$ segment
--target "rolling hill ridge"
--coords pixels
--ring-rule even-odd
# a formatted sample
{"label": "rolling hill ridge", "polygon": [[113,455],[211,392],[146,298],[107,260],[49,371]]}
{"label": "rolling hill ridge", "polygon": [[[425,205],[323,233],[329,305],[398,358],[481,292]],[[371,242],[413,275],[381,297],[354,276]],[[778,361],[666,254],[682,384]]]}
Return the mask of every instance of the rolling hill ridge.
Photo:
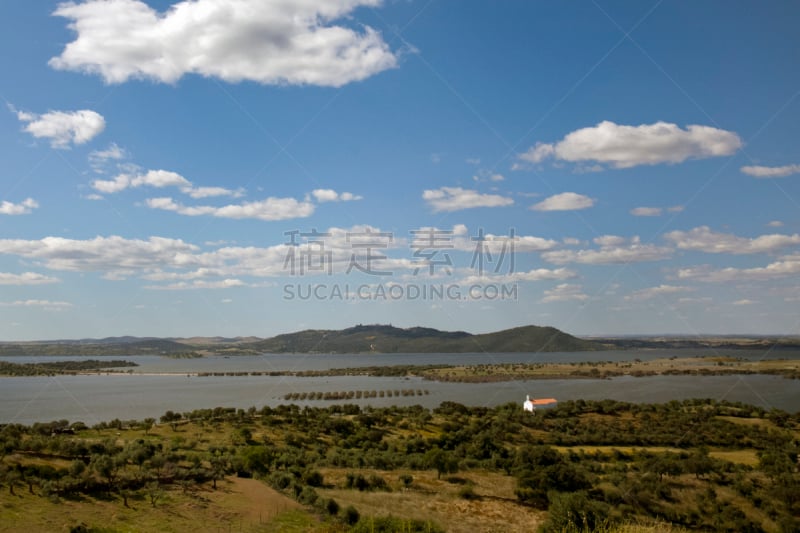
{"label": "rolling hill ridge", "polygon": [[199,355],[253,355],[267,353],[441,353],[590,351],[607,349],[607,344],[578,338],[552,327],[526,326],[485,334],[473,334],[462,331],[444,331],[422,327],[400,328],[389,325],[359,325],[342,330],[305,330],[264,339],[246,338],[223,339],[218,337],[197,337],[186,339],[172,338],[168,339],[125,337],[71,341],[47,341],[16,343],[0,343],[0,355],[159,355],[172,356],[192,354]]}
{"label": "rolling hill ridge", "polygon": [[278,336],[262,341],[244,345],[264,353],[463,353],[486,352],[589,351],[605,349],[603,344],[578,338],[551,327],[527,326],[485,334],[472,334],[461,331],[450,332],[418,327],[404,329],[386,325],[359,325],[345,330],[307,330]]}

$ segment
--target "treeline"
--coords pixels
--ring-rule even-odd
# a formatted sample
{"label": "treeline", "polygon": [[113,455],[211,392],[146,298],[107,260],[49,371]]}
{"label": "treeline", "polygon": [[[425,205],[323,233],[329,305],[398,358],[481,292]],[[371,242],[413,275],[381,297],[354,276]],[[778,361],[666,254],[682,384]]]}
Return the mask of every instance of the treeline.
{"label": "treeline", "polygon": [[421,375],[424,371],[444,368],[448,368],[452,365],[393,365],[389,366],[374,366],[347,368],[339,368],[319,370],[306,370],[296,371],[284,370],[260,371],[200,372],[197,377],[224,377],[263,376],[277,377],[281,376],[304,377],[325,377],[348,376],[391,377],[403,377]]}
{"label": "treeline", "polygon": [[16,363],[0,361],[0,376],[30,376],[53,375],[74,375],[83,372],[106,370],[118,368],[126,368],[140,366],[136,363],[131,361],[121,360],[100,360],[88,359],[90,360],[72,361],[60,361],[33,363]]}
{"label": "treeline", "polygon": [[[361,491],[415,490],[414,476],[386,472],[434,470],[439,477],[462,471],[496,471],[515,477],[518,503],[550,511],[546,531],[592,531],[629,517],[659,517],[689,529],[740,532],[800,530],[800,479],[797,438],[800,415],[735,403],[701,400],[648,404],[581,400],[563,402],[551,409],[526,414],[515,403],[492,408],[445,402],[432,411],[419,406],[375,408],[350,404],[302,408],[296,405],[244,409],[214,408],[181,413],[168,411],[160,419],[159,435],[153,435],[154,418],[139,422],[114,421],[91,428],[63,421],[29,426],[10,424],[0,427],[0,481],[9,491],[26,490],[54,499],[77,494],[114,496],[124,505],[133,493],[157,506],[165,488],[189,491],[200,483],[215,485],[225,474],[259,478],[342,525],[366,531],[375,520],[320,494],[322,486]],[[744,447],[756,454],[757,464],[736,463],[715,457],[709,450],[739,450]],[[226,435],[224,442],[183,438],[189,424],[203,428],[202,435]],[[319,472],[323,468],[340,468],[349,473],[336,487]],[[399,519],[409,531],[436,531],[436,525]],[[465,499],[482,498],[467,486],[459,495]],[[44,465],[49,457],[68,462],[69,467]],[[670,448],[666,451],[626,449],[644,446]],[[597,449],[592,446],[617,446],[621,449]],[[126,438],[126,430],[143,436]],[[569,446],[560,452],[555,446]]]}
{"label": "treeline", "polygon": [[610,379],[623,376],[640,377],[667,376],[712,376],[735,375],[772,375],[781,376],[788,379],[800,379],[800,370],[794,369],[760,369],[710,368],[681,369],[677,368],[658,370],[634,370],[628,371],[592,368],[588,369],[578,369],[562,373],[541,373],[521,371],[515,372],[507,372],[497,369],[488,374],[478,371],[462,374],[441,372],[435,373],[423,373],[422,377],[429,380],[448,382],[473,383],[489,383],[516,380],[549,379],[572,379],[576,378],[599,379]]}
{"label": "treeline", "polygon": [[402,397],[424,396],[430,394],[429,390],[417,389],[412,389],[392,390],[388,389],[386,390],[364,390],[338,391],[294,392],[288,393],[284,396],[284,400],[289,401],[336,401],[358,399]]}
{"label": "treeline", "polygon": [[[742,360],[727,363],[720,361],[710,365],[708,358],[697,357],[682,366],[664,367],[660,360],[645,362],[638,360],[623,362],[608,361],[561,363],[517,363],[483,364],[464,366],[433,366],[419,370],[418,374],[425,379],[445,382],[486,383],[515,380],[587,378],[592,379],[608,379],[625,376],[638,377],[648,377],[661,375],[672,376],[710,376],[733,375],[776,375],[791,379],[800,379],[800,367],[790,362],[782,366],[768,366],[774,361],[759,361],[758,367],[742,366]],[[672,357],[670,362],[678,358]]]}
{"label": "treeline", "polygon": [[790,350],[797,350],[800,346],[800,337],[783,337],[763,338],[759,337],[747,338],[737,338],[714,337],[700,338],[663,338],[659,339],[651,338],[592,338],[593,341],[607,346],[612,349],[705,349],[714,354],[721,350],[767,350],[771,351]]}

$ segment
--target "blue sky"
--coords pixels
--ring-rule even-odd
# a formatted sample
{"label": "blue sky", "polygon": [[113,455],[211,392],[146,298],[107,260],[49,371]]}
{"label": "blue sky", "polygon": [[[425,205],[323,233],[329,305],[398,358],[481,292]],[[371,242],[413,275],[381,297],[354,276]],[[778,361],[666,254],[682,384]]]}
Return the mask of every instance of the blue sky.
{"label": "blue sky", "polygon": [[[0,99],[0,340],[112,336],[269,335],[306,328],[340,328],[364,322],[485,332],[526,324],[551,325],[575,334],[712,333],[798,334],[800,330],[800,81],[796,2],[528,2],[332,0],[328,2],[252,0],[29,2],[10,0],[0,6]],[[325,233],[298,238],[296,248],[287,233]]]}

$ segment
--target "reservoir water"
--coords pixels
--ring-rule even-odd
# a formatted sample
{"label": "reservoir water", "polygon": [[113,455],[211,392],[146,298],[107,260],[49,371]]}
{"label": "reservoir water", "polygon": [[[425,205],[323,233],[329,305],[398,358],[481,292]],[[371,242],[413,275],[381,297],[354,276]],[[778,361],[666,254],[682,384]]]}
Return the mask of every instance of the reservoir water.
{"label": "reservoir water", "polygon": [[[560,400],[580,399],[613,399],[622,401],[654,403],[691,398],[707,398],[743,402],[766,408],[777,408],[792,412],[800,411],[800,381],[764,375],[622,377],[611,379],[540,380],[474,384],[433,382],[420,379],[352,376],[303,378],[290,376],[198,377],[190,375],[199,372],[294,371],[388,365],[518,363],[646,360],[675,355],[727,355],[750,359],[771,358],[800,359],[800,352],[726,351],[681,350],[677,351],[627,351],[514,354],[275,355],[173,359],[155,356],[111,357],[137,362],[131,373],[48,377],[0,377],[0,423],[29,423],[62,419],[92,424],[117,418],[124,420],[158,417],[168,410],[183,412],[201,408],[226,407],[275,406],[286,402],[284,395],[294,392],[378,391],[411,389],[427,391],[423,396],[399,396],[340,401],[375,406],[418,404],[434,408],[444,401],[453,401],[470,405],[494,406],[508,402],[521,402],[527,393],[535,397],[554,397]],[[85,357],[27,357],[0,357],[2,361],[21,362],[89,359]],[[330,401],[295,401],[300,405],[328,406]]]}

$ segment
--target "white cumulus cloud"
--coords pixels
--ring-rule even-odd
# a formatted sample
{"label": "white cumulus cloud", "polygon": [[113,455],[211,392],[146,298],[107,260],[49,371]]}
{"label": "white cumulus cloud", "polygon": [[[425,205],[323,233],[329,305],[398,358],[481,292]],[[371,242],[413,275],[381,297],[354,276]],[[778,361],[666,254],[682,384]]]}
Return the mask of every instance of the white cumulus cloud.
{"label": "white cumulus cloud", "polygon": [[784,248],[800,244],[800,234],[789,235],[781,234],[764,235],[754,238],[741,237],[731,234],[715,232],[707,226],[701,226],[688,231],[673,231],[664,235],[666,239],[673,242],[680,249],[698,251],[710,253],[747,254],[774,252]]}
{"label": "white cumulus cloud", "polygon": [[443,188],[432,190],[424,190],[422,197],[437,213],[443,211],[448,212],[481,207],[500,207],[512,205],[515,200],[501,195],[480,193],[476,190],[464,189],[460,187],[441,187]]}
{"label": "white cumulus cloud", "polygon": [[508,274],[498,275],[475,275],[464,278],[460,283],[466,285],[492,283],[513,283],[527,281],[562,280],[576,278],[577,273],[571,270],[564,268],[551,269],[541,268],[526,271],[514,272]]}
{"label": "white cumulus cloud", "polygon": [[145,174],[131,178],[131,187],[149,186],[157,188],[170,187],[170,186],[187,188],[192,185],[186,178],[174,172],[161,170],[151,170]]}
{"label": "white cumulus cloud", "polygon": [[57,69],[79,71],[99,75],[108,83],[121,83],[133,78],[143,78],[172,84],[188,73],[217,78],[230,82],[247,80],[265,84],[293,84],[337,87],[366,78],[397,65],[397,58],[377,31],[365,25],[355,29],[334,22],[349,17],[358,7],[377,7],[382,0],[327,0],[323,2],[274,0],[186,0],[177,2],[162,14],[141,0],[89,0],[82,2],[66,2],[59,5],[54,14],[70,20],[69,26],[77,35],[49,65]]}
{"label": "white cumulus cloud", "polygon": [[103,116],[93,110],[80,110],[76,111],[51,111],[40,115],[16,110],[17,118],[25,124],[23,130],[35,137],[49,140],[53,148],[67,149],[72,145],[84,144],[100,134],[105,129],[105,120]]}
{"label": "white cumulus cloud", "polygon": [[[172,287],[162,285],[149,287],[159,289],[209,289],[239,286],[240,281],[252,287],[261,286],[243,279],[249,277],[260,278],[293,275],[303,270],[310,262],[319,260],[320,250],[309,242],[324,240],[324,254],[331,253],[329,257],[333,271],[343,273],[352,264],[355,242],[374,242],[379,235],[392,235],[369,225],[356,225],[349,228],[330,227],[316,237],[309,235],[296,236],[296,247],[290,243],[292,237],[284,236],[286,242],[266,247],[236,246],[225,243],[207,243],[204,248],[176,239],[153,237],[146,239],[129,239],[118,236],[100,237],[84,240],[49,237],[37,240],[0,239],[0,254],[15,256],[56,271],[100,272],[106,280],[118,280],[136,277],[153,282],[176,285]],[[373,259],[372,266],[380,270],[407,270],[417,268],[418,264],[410,259]],[[404,248],[403,244],[384,238],[388,248]],[[29,281],[46,281],[32,274],[27,277]],[[9,281],[19,281],[26,278],[7,277]],[[308,274],[321,272],[308,268]],[[359,254],[358,261],[364,261]]]}
{"label": "white cumulus cloud", "polygon": [[330,189],[315,189],[311,194],[319,203],[330,202],[343,202],[360,200],[364,197],[348,192],[338,193],[337,191]]}
{"label": "white cumulus cloud", "polygon": [[565,250],[556,250],[543,252],[542,256],[546,261],[557,264],[579,263],[584,264],[620,264],[661,260],[669,258],[672,253],[672,249],[651,244],[641,244],[639,237],[633,237],[629,239],[617,236],[606,235],[594,239],[594,243],[599,245],[599,249]]}
{"label": "white cumulus cloud", "polygon": [[175,202],[172,198],[167,197],[151,198],[146,201],[148,208],[172,211],[182,215],[191,216],[212,216],[220,218],[241,219],[256,219],[266,221],[275,221],[309,217],[315,212],[314,204],[297,200],[293,198],[279,198],[271,197],[260,201],[246,202],[239,204],[231,204],[219,207],[215,206],[188,206]]}
{"label": "white cumulus cloud", "polygon": [[17,204],[7,201],[0,202],[0,214],[7,215],[21,215],[30,214],[32,210],[39,207],[38,202],[31,198],[28,198]]}
{"label": "white cumulus cloud", "polygon": [[550,250],[559,246],[559,241],[531,235],[520,235],[510,231],[505,235],[498,235],[486,233],[479,229],[470,233],[466,225],[456,224],[450,229],[442,229],[434,227],[423,227],[411,231],[411,236],[407,245],[413,250],[421,252],[418,257],[434,251],[441,254],[447,253],[450,249],[474,254],[481,252],[495,256],[499,259],[514,253],[526,253]]}
{"label": "white cumulus cloud", "polygon": [[194,255],[198,247],[180,240],[158,237],[151,237],[147,240],[127,239],[117,236],[110,236],[84,240],[77,240],[58,237],[46,237],[40,240],[0,239],[0,254],[7,254],[40,261],[48,268],[55,270],[78,271],[103,271],[115,276],[138,271],[158,270],[164,268],[190,266],[196,262]]}
{"label": "white cumulus cloud", "polygon": [[762,267],[744,268],[729,267],[716,269],[707,265],[679,269],[676,276],[680,279],[693,279],[704,282],[719,283],[746,281],[766,281],[788,277],[797,277],[800,273],[800,255],[796,254],[783,257],[779,260]]}
{"label": "white cumulus cloud", "polygon": [[164,170],[150,170],[144,173],[134,174],[120,174],[109,180],[95,179],[90,185],[97,191],[106,194],[114,194],[130,188],[150,187],[157,188],[176,187],[183,193],[195,199],[211,197],[226,196],[239,197],[243,195],[242,190],[233,190],[221,187],[196,186],[190,181],[178,173]]}
{"label": "white cumulus cloud", "polygon": [[603,121],[595,126],[580,129],[572,132],[556,143],[538,143],[524,153],[519,155],[520,160],[530,163],[540,163],[549,158],[576,163],[596,163],[608,165],[614,168],[627,168],[640,165],[671,164],[680,163],[686,160],[731,155],[742,146],[742,141],[736,133],[708,126],[690,125],[683,129],[675,124],[664,122],[634,126],[617,124],[610,121]]}
{"label": "white cumulus cloud", "polygon": [[102,193],[109,194],[117,193],[126,189],[131,186],[131,180],[130,176],[122,174],[111,180],[94,180],[91,185],[96,190]]}
{"label": "white cumulus cloud", "polygon": [[552,144],[538,142],[527,151],[519,156],[521,160],[536,164],[540,163],[549,158],[554,156],[555,152],[555,146]]}
{"label": "white cumulus cloud", "polygon": [[195,199],[200,199],[204,198],[225,196],[240,197],[245,193],[240,189],[234,190],[216,186],[202,186],[200,187],[194,186],[182,187],[181,191],[186,194]]}
{"label": "white cumulus cloud", "polygon": [[589,296],[583,293],[581,285],[564,283],[566,284],[559,284],[553,289],[544,291],[544,296],[540,301],[544,303],[563,301],[585,301],[589,299]]}
{"label": "white cumulus cloud", "polygon": [[587,196],[572,192],[565,192],[551,196],[540,202],[531,206],[531,209],[539,211],[556,211],[579,210],[589,208],[595,204],[595,200]]}

